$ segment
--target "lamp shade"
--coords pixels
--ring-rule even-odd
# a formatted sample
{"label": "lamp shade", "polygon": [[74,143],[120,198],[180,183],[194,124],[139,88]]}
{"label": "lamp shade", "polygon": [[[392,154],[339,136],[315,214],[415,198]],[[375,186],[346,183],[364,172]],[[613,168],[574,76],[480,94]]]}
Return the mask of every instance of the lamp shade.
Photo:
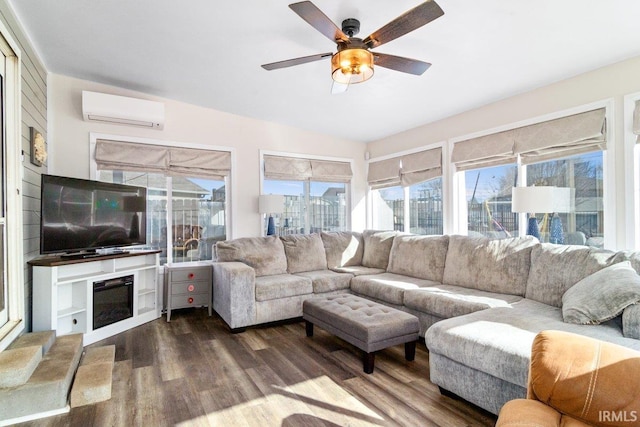
{"label": "lamp shade", "polygon": [[333,55],[331,62],[332,70],[332,77],[334,81],[344,84],[353,84],[363,82],[372,77],[374,73],[373,68],[374,59],[372,53],[365,49],[361,48],[348,48],[340,51]]}
{"label": "lamp shade", "polygon": [[542,213],[565,212],[570,212],[571,208],[571,188],[546,186],[533,186],[529,187],[512,187],[512,212],[523,213]]}
{"label": "lamp shade", "polygon": [[266,214],[278,213],[282,213],[284,209],[284,195],[275,195],[271,194],[269,195],[259,195],[259,213]]}

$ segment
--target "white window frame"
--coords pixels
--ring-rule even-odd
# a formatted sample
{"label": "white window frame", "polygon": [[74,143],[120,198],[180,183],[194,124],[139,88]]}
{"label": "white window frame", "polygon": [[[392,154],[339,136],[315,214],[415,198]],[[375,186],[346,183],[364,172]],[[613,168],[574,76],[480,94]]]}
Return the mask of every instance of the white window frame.
{"label": "white window frame", "polygon": [[5,140],[6,157],[5,161],[6,173],[6,214],[7,222],[11,226],[6,228],[7,238],[6,254],[9,255],[7,259],[7,273],[9,292],[7,303],[8,312],[8,322],[0,328],[0,350],[5,349],[25,328],[24,268],[23,245],[22,194],[22,151],[21,79],[20,62],[21,52],[17,44],[4,24],[0,20],[0,49],[6,58],[5,77]]}
{"label": "white window frame", "polygon": [[[354,163],[353,159],[347,158],[312,155],[301,153],[283,152],[260,149],[259,153],[260,159],[260,176],[259,195],[264,194],[264,156],[276,156],[283,157],[300,158],[312,160],[331,161],[349,163],[353,172],[354,168]],[[353,208],[355,205],[353,198],[353,193],[352,188],[353,182],[353,178],[347,183],[345,183],[345,199],[347,202],[346,228],[350,231],[353,221]],[[256,211],[256,215],[259,215],[260,219],[261,236],[266,236],[266,231],[264,225],[264,219],[260,213]],[[306,208],[305,217],[305,224],[310,224],[310,210]],[[308,197],[310,184],[307,180],[305,190],[305,197]],[[309,200],[304,200],[308,207]]]}
{"label": "white window frame", "polygon": [[625,215],[626,235],[625,248],[634,250],[640,248],[640,144],[636,143],[638,136],[633,133],[633,117],[636,101],[640,101],[640,92],[635,92],[625,96],[623,105],[624,123],[624,144],[623,151],[624,155],[625,187]]}
{"label": "white window frame", "polygon": [[[95,155],[96,143],[98,139],[102,139],[135,143],[165,146],[170,147],[191,148],[205,150],[225,151],[230,152],[231,158],[231,173],[227,178],[225,183],[226,187],[225,215],[227,239],[232,239],[236,234],[236,225],[233,219],[235,211],[233,200],[235,200],[236,192],[234,184],[236,175],[236,162],[235,149],[232,147],[218,146],[163,140],[100,133],[90,132],[89,137],[90,148],[89,153],[90,179],[97,179],[98,175],[97,164],[95,160]],[[172,200],[168,197],[167,204],[167,211],[172,211]],[[167,240],[171,242],[171,227],[167,227]],[[172,191],[170,183],[167,188],[167,191]],[[186,265],[190,262],[184,262],[180,264]]]}

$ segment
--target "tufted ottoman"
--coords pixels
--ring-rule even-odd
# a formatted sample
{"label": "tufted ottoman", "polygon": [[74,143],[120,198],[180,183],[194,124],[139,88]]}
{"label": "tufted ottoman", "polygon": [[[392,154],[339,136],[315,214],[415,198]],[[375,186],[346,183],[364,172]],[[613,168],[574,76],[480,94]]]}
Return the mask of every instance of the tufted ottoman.
{"label": "tufted ottoman", "polygon": [[316,325],[346,341],[364,351],[363,362],[364,373],[371,374],[374,368],[374,352],[392,346],[405,343],[405,358],[410,361],[414,360],[416,344],[419,336],[419,322],[417,317],[399,310],[350,294],[339,294],[327,296],[309,298],[303,302],[303,317],[306,322],[306,336],[313,337],[313,327]]}

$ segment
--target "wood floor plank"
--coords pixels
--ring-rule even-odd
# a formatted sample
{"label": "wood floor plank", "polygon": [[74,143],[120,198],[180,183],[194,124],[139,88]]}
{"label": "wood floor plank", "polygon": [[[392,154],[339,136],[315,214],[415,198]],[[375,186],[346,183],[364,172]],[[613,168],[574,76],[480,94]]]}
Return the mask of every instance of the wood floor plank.
{"label": "wood floor plank", "polygon": [[22,424],[36,427],[63,426],[254,426],[259,427],[326,426],[493,426],[496,417],[468,403],[440,395],[438,388],[429,381],[428,352],[423,342],[418,344],[415,362],[404,360],[404,345],[377,352],[374,373],[369,375],[362,372],[362,351],[317,327],[313,337],[306,337],[304,322],[298,322],[253,328],[239,334],[231,334],[227,325],[216,315],[209,317],[206,309],[177,310],[169,324],[164,317],[92,345],[115,344],[116,350],[111,400],[73,409],[70,413]]}

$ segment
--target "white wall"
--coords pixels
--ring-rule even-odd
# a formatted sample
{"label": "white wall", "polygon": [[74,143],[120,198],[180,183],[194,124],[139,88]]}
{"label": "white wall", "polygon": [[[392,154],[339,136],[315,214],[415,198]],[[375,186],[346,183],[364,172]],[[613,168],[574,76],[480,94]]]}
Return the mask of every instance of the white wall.
{"label": "white wall", "polygon": [[628,241],[625,221],[626,203],[632,203],[632,191],[625,183],[625,156],[630,154],[624,150],[624,137],[625,133],[623,108],[625,95],[640,91],[640,57],[637,57],[521,94],[429,124],[419,127],[367,144],[367,149],[372,159],[382,156],[441,141],[445,141],[527,120],[603,100],[613,99],[613,120],[608,122],[608,126],[613,128],[613,152],[615,156],[614,183],[606,187],[614,189],[616,236],[615,240],[617,248],[623,248]]}
{"label": "white wall", "polygon": [[[155,97],[114,87],[54,74],[50,74],[48,80],[49,142],[49,173],[81,178],[89,178],[89,133],[94,132],[195,144],[230,147],[235,150],[235,180],[232,184],[233,222],[233,237],[260,236],[261,224],[257,206],[260,184],[260,167],[259,150],[267,150],[353,159],[352,210],[352,228],[359,231],[365,227],[366,166],[364,160],[365,144],[318,134],[270,122],[248,118],[172,100]],[[82,118],[81,99],[81,90],[86,90],[160,101],[165,103],[165,126],[163,131],[126,126],[86,122]]]}

